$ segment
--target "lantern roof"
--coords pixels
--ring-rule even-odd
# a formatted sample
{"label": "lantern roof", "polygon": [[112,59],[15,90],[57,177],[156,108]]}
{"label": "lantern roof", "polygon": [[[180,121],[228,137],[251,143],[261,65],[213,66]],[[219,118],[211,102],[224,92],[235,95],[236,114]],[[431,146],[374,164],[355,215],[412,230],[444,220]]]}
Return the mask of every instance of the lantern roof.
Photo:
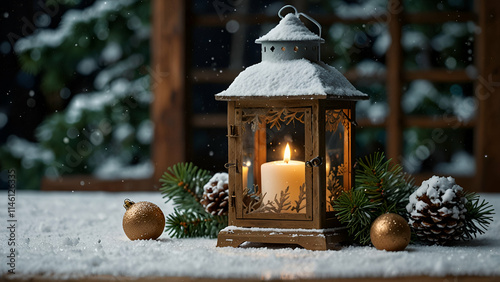
{"label": "lantern roof", "polygon": [[259,43],[269,41],[315,41],[324,42],[324,40],[318,35],[310,31],[299,18],[298,14],[290,13],[283,17],[277,26],[272,29],[266,34],[261,37],[254,42]]}
{"label": "lantern roof", "polygon": [[336,99],[359,100],[368,99],[368,95],[359,91],[338,71],[334,68],[322,62],[312,62],[306,59],[278,61],[273,62],[269,61],[264,61],[247,68],[238,75],[228,89],[216,95],[216,100],[236,100],[254,97],[267,98],[273,98],[322,99],[331,98]]}
{"label": "lantern roof", "polygon": [[[298,13],[292,5],[287,5],[279,10],[278,14],[282,19],[279,24],[265,35],[255,41],[262,44],[262,62],[247,68],[238,75],[228,89],[216,95],[216,100],[236,100],[252,98],[257,99],[267,99],[271,98],[280,99],[335,99],[358,100],[368,99],[368,95],[359,91],[338,71],[333,67],[320,61],[319,44],[324,41],[321,37],[321,25],[310,17],[302,13]],[[310,31],[298,17],[303,16],[316,24],[319,30],[319,35]],[[286,8],[291,8],[296,12],[282,16],[281,11]]]}

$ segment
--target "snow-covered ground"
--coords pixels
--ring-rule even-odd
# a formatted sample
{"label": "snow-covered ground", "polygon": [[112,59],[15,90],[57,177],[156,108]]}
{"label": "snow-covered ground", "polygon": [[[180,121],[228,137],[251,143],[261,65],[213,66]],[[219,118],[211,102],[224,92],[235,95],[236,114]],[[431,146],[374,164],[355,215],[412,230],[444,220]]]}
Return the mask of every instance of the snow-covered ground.
{"label": "snow-covered ground", "polygon": [[[154,276],[229,277],[237,278],[249,277],[266,279],[277,278],[365,277],[369,276],[388,277],[411,275],[429,275],[433,276],[462,275],[500,276],[500,194],[482,194],[483,198],[493,204],[497,213],[487,233],[470,242],[451,247],[410,245],[404,252],[393,252],[379,251],[372,247],[346,247],[339,251],[312,251],[291,248],[275,249],[249,247],[245,248],[216,248],[216,239],[171,239],[164,233],[157,241],[130,241],[125,235],[122,228],[122,218],[125,210],[122,206],[125,197],[137,201],[150,201],[160,206],[166,215],[174,210],[172,206],[164,203],[159,192],[142,193],[66,192],[36,192],[18,191],[16,198],[16,263],[15,267],[16,275],[46,275],[59,278],[95,275],[110,275],[135,277]],[[9,253],[11,247],[7,244],[10,233],[7,228],[7,194],[4,190],[0,207],[1,239],[0,277],[6,274],[9,268],[5,254]]]}

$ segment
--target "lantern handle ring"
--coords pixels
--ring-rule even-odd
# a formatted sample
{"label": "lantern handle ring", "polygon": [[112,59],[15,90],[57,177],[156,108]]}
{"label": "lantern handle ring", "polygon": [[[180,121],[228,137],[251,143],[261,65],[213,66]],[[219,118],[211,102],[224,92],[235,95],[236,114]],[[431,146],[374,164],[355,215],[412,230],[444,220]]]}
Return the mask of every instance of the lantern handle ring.
{"label": "lantern handle ring", "polygon": [[321,39],[322,29],[322,28],[320,24],[315,20],[311,17],[303,13],[299,13],[296,8],[292,5],[285,5],[278,11],[278,15],[280,18],[284,18],[283,17],[281,14],[282,10],[283,10],[286,8],[291,8],[295,11],[295,15],[298,17],[303,16],[313,23],[318,27],[319,31],[319,36]]}
{"label": "lantern handle ring", "polygon": [[296,8],[292,5],[286,5],[282,7],[278,12],[278,15],[280,18],[284,18],[283,17],[281,14],[282,10],[284,10],[286,8],[292,8],[295,12],[295,14],[298,18],[299,14]]}

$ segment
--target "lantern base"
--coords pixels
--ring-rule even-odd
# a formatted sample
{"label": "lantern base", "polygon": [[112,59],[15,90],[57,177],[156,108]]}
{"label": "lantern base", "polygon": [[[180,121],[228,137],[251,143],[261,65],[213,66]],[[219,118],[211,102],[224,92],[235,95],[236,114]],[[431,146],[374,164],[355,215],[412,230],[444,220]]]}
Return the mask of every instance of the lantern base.
{"label": "lantern base", "polygon": [[347,229],[343,227],[324,229],[284,229],[262,228],[246,228],[229,226],[219,232],[218,238],[217,247],[239,247],[242,243],[247,242],[282,244],[295,244],[309,250],[337,250],[341,248],[341,243],[347,241],[348,236]]}

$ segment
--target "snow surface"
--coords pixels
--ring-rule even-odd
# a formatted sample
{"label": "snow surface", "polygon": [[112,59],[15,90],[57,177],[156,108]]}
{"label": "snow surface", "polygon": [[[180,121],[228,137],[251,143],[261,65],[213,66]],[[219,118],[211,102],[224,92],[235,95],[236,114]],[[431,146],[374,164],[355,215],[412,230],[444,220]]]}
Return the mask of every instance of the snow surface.
{"label": "snow surface", "polygon": [[255,41],[258,43],[266,41],[319,41],[323,42],[324,40],[318,35],[310,31],[304,24],[299,17],[294,14],[290,13],[281,19],[280,23],[266,34]]}
{"label": "snow surface", "polygon": [[264,61],[249,67],[240,73],[235,79],[228,89],[216,95],[216,97],[240,97],[259,96],[263,97],[276,96],[295,96],[312,95],[319,98],[326,98],[326,95],[332,95],[356,98],[364,98],[369,96],[357,90],[354,86],[339,72],[333,67],[321,62],[315,63],[305,59],[274,62]]}
{"label": "snow surface", "polygon": [[[258,245],[248,245],[243,248],[216,248],[216,239],[171,239],[164,233],[158,240],[130,241],[122,230],[122,218],[125,211],[122,205],[125,198],[137,201],[149,201],[158,205],[166,215],[173,211],[172,204],[165,204],[160,192],[139,193],[63,192],[18,191],[16,199],[16,217],[17,221],[16,238],[16,275],[44,275],[62,278],[95,275],[107,275],[136,277],[153,276],[171,276],[253,278],[273,279],[286,278],[312,278],[365,277],[369,276],[388,277],[420,275],[440,276],[449,275],[463,275],[500,276],[500,214],[500,194],[482,194],[481,197],[492,203],[497,213],[488,231],[474,240],[457,246],[429,246],[411,245],[401,252],[379,251],[372,247],[349,246],[337,251],[311,251],[298,248],[263,248]],[[4,275],[9,268],[2,257],[0,265],[0,276]],[[1,228],[1,242],[6,242],[9,235],[7,228]],[[0,212],[0,220],[5,223],[7,219],[7,212]],[[7,253],[8,244],[1,244],[1,254]],[[7,211],[6,201],[1,201],[1,211]]]}

